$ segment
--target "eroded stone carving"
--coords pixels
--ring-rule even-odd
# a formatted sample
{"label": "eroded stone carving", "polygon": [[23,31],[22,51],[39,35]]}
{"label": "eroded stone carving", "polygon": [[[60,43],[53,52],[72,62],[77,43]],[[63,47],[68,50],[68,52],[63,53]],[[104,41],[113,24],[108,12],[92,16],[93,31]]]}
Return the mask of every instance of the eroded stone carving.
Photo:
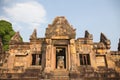
{"label": "eroded stone carving", "polygon": [[93,39],[93,35],[91,34],[86,30],[85,33],[85,38],[92,39]]}
{"label": "eroded stone carving", "polygon": [[31,36],[30,35],[30,39],[37,39],[37,33],[35,28]]}
{"label": "eroded stone carving", "polygon": [[58,56],[57,59],[58,59],[57,64],[57,69],[64,69],[64,56]]}
{"label": "eroded stone carving", "polygon": [[70,40],[71,46],[70,44],[71,53],[76,53],[75,44],[75,40],[73,39]]}
{"label": "eroded stone carving", "polygon": [[100,41],[100,42],[104,43],[104,44],[108,50],[109,48],[110,50],[110,45],[111,43],[109,39],[107,39],[107,37],[102,33],[101,32]]}
{"label": "eroded stone carving", "polygon": [[100,43],[97,44],[97,48],[100,49],[105,49],[106,48],[104,44],[100,42]]}
{"label": "eroded stone carving", "polygon": [[46,30],[46,37],[49,38],[53,37],[54,36],[68,36],[70,38],[75,38],[76,34],[75,29],[73,29],[73,27],[69,24],[65,18],[66,17],[59,17],[55,18],[55,19],[51,25],[47,25],[49,26]]}
{"label": "eroded stone carving", "polygon": [[20,32],[16,32],[15,34],[11,39],[10,43],[15,42],[20,43],[18,42],[22,42],[21,37],[19,33]]}

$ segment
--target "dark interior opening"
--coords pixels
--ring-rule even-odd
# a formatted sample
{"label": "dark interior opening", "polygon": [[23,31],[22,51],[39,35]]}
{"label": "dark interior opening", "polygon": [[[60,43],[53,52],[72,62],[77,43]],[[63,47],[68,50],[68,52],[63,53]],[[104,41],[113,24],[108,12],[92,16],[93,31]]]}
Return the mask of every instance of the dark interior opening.
{"label": "dark interior opening", "polygon": [[90,60],[90,55],[88,54],[79,54],[80,61],[80,65],[91,65]]}
{"label": "dark interior opening", "polygon": [[62,58],[64,62],[64,66],[60,66],[61,70],[63,67],[66,68],[66,48],[60,47],[56,47],[56,68],[58,67],[57,63],[58,65],[58,61],[61,57]]}
{"label": "dark interior opening", "polygon": [[39,59],[40,57],[39,64],[40,66],[42,62],[42,54],[39,54]]}
{"label": "dark interior opening", "polygon": [[32,65],[35,65],[36,63],[36,54],[32,54]]}
{"label": "dark interior opening", "polygon": [[41,65],[42,55],[43,54],[32,54],[32,65]]}

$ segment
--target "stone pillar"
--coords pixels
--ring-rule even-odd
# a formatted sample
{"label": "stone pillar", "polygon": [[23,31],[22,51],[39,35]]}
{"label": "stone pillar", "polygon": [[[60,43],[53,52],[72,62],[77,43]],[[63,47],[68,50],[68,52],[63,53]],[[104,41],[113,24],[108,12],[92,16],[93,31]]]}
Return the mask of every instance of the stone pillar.
{"label": "stone pillar", "polygon": [[68,45],[68,49],[67,56],[67,61],[66,62],[67,66],[66,66],[69,71],[71,68],[71,50],[70,52],[71,48],[70,50],[70,45]]}
{"label": "stone pillar", "polygon": [[51,52],[50,56],[51,66],[51,70],[54,70],[55,68],[55,48],[52,44],[51,47]]}
{"label": "stone pillar", "polygon": [[76,52],[75,43],[75,39],[71,39],[70,42],[70,48],[71,60],[71,71],[76,71]]}
{"label": "stone pillar", "polygon": [[51,39],[46,39],[46,54],[45,55],[46,59],[45,57],[46,61],[45,68],[45,72],[48,73],[51,71],[51,54],[52,50]]}

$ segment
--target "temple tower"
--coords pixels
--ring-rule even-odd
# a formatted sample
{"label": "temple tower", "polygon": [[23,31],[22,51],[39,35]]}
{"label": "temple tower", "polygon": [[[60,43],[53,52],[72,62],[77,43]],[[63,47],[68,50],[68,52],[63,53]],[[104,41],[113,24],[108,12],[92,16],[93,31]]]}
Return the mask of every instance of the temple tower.
{"label": "temple tower", "polygon": [[58,71],[56,70],[61,70],[70,71],[72,68],[72,71],[75,67],[76,61],[76,57],[75,59],[76,55],[75,44],[75,39],[76,33],[74,28],[73,30],[73,28],[68,22],[65,17],[61,16],[62,17],[56,17],[53,22],[53,23],[48,25],[48,28],[46,28],[46,35],[45,33],[46,39],[46,57],[45,72],[47,72],[55,70]]}

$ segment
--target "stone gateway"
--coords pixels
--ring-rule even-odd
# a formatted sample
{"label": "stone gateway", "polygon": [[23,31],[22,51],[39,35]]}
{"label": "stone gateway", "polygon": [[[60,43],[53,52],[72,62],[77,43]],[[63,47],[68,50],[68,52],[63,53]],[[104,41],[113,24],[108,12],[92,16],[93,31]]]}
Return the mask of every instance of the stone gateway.
{"label": "stone gateway", "polygon": [[118,47],[118,51],[111,51],[110,49],[110,45],[111,43],[109,39],[102,33],[101,33],[99,42],[93,42],[93,36],[86,29],[85,34],[86,35],[82,38],[77,38],[76,40],[76,29],[73,28],[68,22],[65,17],[61,16],[60,17],[56,17],[52,23],[51,25],[50,23],[46,29],[45,36],[44,38],[38,38],[37,35],[37,30],[35,29],[30,37],[30,42],[21,42],[19,32],[15,32],[17,33],[12,37],[10,42],[9,43],[9,50],[3,54],[6,56],[2,56],[3,53],[2,48],[2,42],[0,37],[0,80],[51,80],[120,80],[120,41]]}

